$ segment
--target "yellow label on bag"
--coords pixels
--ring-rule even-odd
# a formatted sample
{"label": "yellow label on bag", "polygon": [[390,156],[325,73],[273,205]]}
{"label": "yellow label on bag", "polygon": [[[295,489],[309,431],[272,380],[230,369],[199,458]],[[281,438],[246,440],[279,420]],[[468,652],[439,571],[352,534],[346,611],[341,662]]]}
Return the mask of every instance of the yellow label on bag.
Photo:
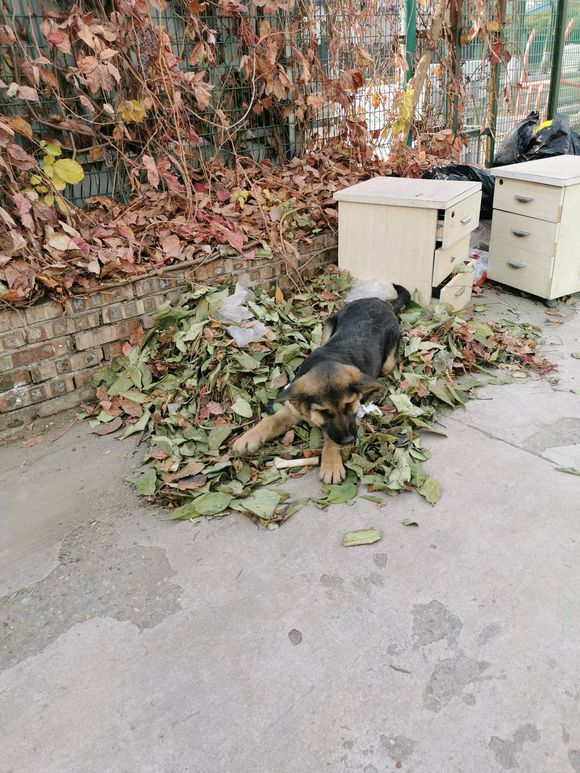
{"label": "yellow label on bag", "polygon": [[552,125],[553,121],[551,120],[547,120],[539,125],[533,132],[534,136],[536,134],[543,129],[548,127]]}

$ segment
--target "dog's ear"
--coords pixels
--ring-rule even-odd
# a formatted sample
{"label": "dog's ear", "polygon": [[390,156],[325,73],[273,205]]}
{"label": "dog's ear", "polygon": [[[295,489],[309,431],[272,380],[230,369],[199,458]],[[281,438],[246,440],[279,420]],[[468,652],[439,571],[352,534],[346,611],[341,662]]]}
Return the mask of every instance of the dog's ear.
{"label": "dog's ear", "polygon": [[384,391],[386,387],[384,384],[370,377],[363,375],[361,379],[358,383],[355,388],[360,395],[365,398],[378,391]]}

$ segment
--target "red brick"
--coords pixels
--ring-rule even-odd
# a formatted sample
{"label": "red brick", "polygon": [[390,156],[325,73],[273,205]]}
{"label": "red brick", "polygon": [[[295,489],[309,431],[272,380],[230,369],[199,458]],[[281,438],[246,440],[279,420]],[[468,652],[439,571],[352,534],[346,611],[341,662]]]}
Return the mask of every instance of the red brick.
{"label": "red brick", "polygon": [[13,369],[13,363],[11,355],[6,355],[4,356],[0,356],[0,373],[4,373],[8,372]]}
{"label": "red brick", "polygon": [[50,360],[31,367],[30,374],[31,372],[32,379],[35,384],[55,378],[59,375],[57,368],[57,360]]}
{"label": "red brick", "polygon": [[26,325],[26,318],[24,310],[15,310],[3,308],[0,311],[0,334],[18,329]]}
{"label": "red brick", "polygon": [[185,271],[176,270],[167,273],[166,275],[157,277],[149,277],[137,280],[133,284],[136,298],[154,294],[158,292],[180,287],[185,287],[187,283],[185,277]]}
{"label": "red brick", "polygon": [[66,377],[53,380],[40,385],[32,385],[25,387],[16,387],[0,396],[0,413],[8,412],[63,395],[74,390],[74,380],[72,376],[66,376]]}
{"label": "red brick", "polygon": [[132,300],[103,307],[101,312],[102,314],[102,319],[104,324],[109,324],[121,321],[125,319],[137,316],[138,312],[137,307],[138,302]]}
{"label": "red brick", "polygon": [[95,389],[91,386],[85,386],[80,389],[69,392],[64,395],[52,398],[40,403],[6,413],[0,414],[0,436],[29,424],[39,417],[47,417],[79,405],[94,398]]}
{"label": "red brick", "polygon": [[147,296],[136,301],[137,314],[141,315],[154,313],[161,304],[165,302],[166,299],[164,294],[153,295]]}
{"label": "red brick", "polygon": [[21,370],[19,371],[13,371],[3,375],[0,375],[0,393],[8,391],[16,387],[22,387],[31,382],[31,376],[29,370]]}
{"label": "red brick", "polygon": [[65,375],[88,367],[92,367],[99,364],[103,358],[103,351],[99,346],[98,348],[81,352],[65,357],[41,363],[31,368],[32,379],[36,383],[52,378]]}
{"label": "red brick", "polygon": [[66,312],[72,315],[76,314],[81,313],[86,310],[92,308],[90,297],[80,296],[78,297],[72,297],[67,300],[65,304]]}
{"label": "red brick", "polygon": [[26,338],[23,330],[13,330],[7,333],[0,335],[0,351],[6,351],[10,352],[23,346],[26,344]]}
{"label": "red brick", "polygon": [[26,324],[31,325],[41,322],[52,320],[61,316],[64,314],[64,305],[52,301],[45,301],[27,308],[24,312]]}
{"label": "red brick", "polygon": [[40,345],[27,348],[16,352],[12,354],[12,361],[15,368],[41,362],[44,360],[60,356],[72,350],[72,340],[66,336]]}
{"label": "red brick", "polygon": [[204,264],[195,268],[194,272],[194,276],[197,281],[202,282],[207,280],[213,277],[213,262]]}
{"label": "red brick", "polygon": [[82,350],[102,345],[117,340],[127,340],[140,326],[140,320],[127,320],[110,325],[104,325],[96,329],[75,334],[74,339],[77,350]]}
{"label": "red brick", "polygon": [[128,282],[128,284],[107,290],[105,289],[91,296],[90,297],[92,307],[95,308],[132,299],[134,298],[134,292],[132,284]]}
{"label": "red brick", "polygon": [[109,343],[103,345],[103,349],[104,355],[105,360],[110,360],[122,354],[123,341],[117,341]]}
{"label": "red brick", "polygon": [[91,383],[91,380],[96,372],[99,370],[99,367],[95,367],[87,369],[78,372],[74,374],[75,389],[79,389],[86,385]]}

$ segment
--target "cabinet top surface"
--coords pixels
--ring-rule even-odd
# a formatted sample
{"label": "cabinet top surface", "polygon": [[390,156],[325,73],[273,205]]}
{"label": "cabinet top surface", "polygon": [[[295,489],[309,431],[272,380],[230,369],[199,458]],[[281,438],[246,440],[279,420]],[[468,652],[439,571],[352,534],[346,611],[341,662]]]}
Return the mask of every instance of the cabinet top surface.
{"label": "cabinet top surface", "polygon": [[580,183],[580,156],[563,155],[549,158],[497,167],[490,169],[490,174],[500,177],[541,183],[560,187],[564,187]]}
{"label": "cabinet top surface", "polygon": [[454,205],[466,198],[481,191],[481,184],[476,182],[467,182],[440,180],[431,180],[385,177],[376,177],[334,193],[334,199],[341,202],[377,204],[406,207],[411,207],[435,209],[445,209]]}

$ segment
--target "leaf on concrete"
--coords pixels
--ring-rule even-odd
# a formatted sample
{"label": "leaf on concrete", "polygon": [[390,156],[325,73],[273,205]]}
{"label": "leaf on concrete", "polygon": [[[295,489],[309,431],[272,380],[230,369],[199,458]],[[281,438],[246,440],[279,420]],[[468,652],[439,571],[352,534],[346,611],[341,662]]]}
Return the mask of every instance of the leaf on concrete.
{"label": "leaf on concrete", "polygon": [[138,475],[135,485],[137,494],[141,496],[152,496],[155,494],[157,477],[156,472],[153,468],[147,468]]}
{"label": "leaf on concrete", "polygon": [[342,544],[344,547],[364,545],[372,544],[382,539],[383,533],[375,528],[363,529],[365,530],[350,531],[345,533],[342,540]]}

